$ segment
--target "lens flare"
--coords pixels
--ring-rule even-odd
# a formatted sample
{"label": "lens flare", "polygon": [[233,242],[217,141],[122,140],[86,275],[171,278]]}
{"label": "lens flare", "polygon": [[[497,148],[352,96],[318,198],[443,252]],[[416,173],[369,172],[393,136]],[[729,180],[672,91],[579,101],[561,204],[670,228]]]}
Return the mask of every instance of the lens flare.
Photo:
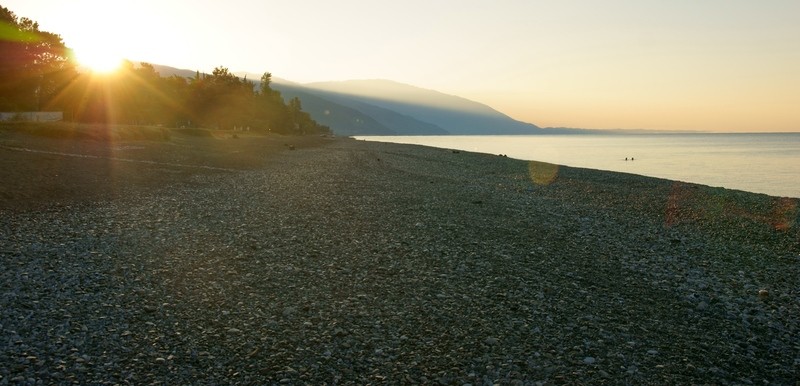
{"label": "lens flare", "polygon": [[796,225],[797,218],[800,214],[798,207],[798,200],[790,198],[779,198],[775,204],[772,215],[773,220],[772,224],[775,229],[781,231],[785,231]]}
{"label": "lens flare", "polygon": [[800,210],[797,199],[791,198],[772,198],[761,205],[744,204],[725,189],[717,188],[703,188],[697,185],[674,182],[669,193],[665,210],[665,226],[669,227],[687,222],[727,219],[745,220],[768,225],[777,231],[786,231],[796,226]]}
{"label": "lens flare", "polygon": [[529,164],[529,174],[532,181],[538,185],[548,185],[554,182],[558,176],[559,166],[555,164],[535,161],[531,161]]}

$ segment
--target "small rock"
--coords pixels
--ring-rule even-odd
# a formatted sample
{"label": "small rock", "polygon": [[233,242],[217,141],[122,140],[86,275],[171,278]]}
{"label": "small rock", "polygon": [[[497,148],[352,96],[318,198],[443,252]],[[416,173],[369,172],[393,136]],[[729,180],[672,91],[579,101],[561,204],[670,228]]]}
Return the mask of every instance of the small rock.
{"label": "small rock", "polygon": [[762,299],[764,299],[768,297],[769,295],[769,291],[766,289],[760,289],[758,292],[758,297]]}
{"label": "small rock", "polygon": [[492,346],[497,344],[498,343],[498,339],[493,337],[488,337],[485,339],[485,343],[488,345]]}
{"label": "small rock", "polygon": [[594,357],[588,356],[583,359],[583,361],[584,363],[590,365],[596,363],[596,359]]}
{"label": "small rock", "polygon": [[647,351],[647,354],[652,355],[657,355],[660,353],[657,350],[653,349]]}

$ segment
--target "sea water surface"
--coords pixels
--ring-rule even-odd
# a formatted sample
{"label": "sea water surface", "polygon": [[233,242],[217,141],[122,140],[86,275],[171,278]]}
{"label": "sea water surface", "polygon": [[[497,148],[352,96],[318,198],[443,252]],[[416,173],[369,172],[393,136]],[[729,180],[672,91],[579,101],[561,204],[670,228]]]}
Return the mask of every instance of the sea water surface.
{"label": "sea water surface", "polygon": [[494,154],[503,154],[516,159],[541,161],[570,166],[630,173],[785,197],[800,197],[800,133],[706,134],[591,134],[569,135],[493,136],[358,136],[354,138],[365,140],[423,145],[443,148]]}

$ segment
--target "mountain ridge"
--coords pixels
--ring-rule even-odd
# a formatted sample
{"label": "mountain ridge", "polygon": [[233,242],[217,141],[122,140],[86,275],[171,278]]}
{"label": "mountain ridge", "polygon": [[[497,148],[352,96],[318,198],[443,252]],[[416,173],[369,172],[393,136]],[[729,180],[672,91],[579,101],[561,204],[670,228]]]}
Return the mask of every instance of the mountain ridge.
{"label": "mountain ridge", "polygon": [[[336,135],[497,135],[542,134],[550,131],[529,123],[516,120],[488,105],[462,97],[386,79],[363,79],[340,81],[316,82],[303,84],[279,78],[273,78],[272,87],[283,95],[285,99],[298,98],[304,109],[316,121],[331,128]],[[194,77],[198,71],[157,64],[152,64],[155,71],[164,76]],[[233,74],[252,80],[257,88],[261,75],[247,72],[237,72]]]}
{"label": "mountain ridge", "polygon": [[[379,132],[355,133],[351,126],[362,126],[362,122],[357,117],[349,122],[341,122],[337,125],[329,119],[336,106],[341,106],[354,110],[375,120],[388,129],[392,135],[448,135],[448,131],[436,125],[419,120],[414,117],[342,94],[331,93],[309,88],[304,85],[289,85],[278,82],[272,86],[286,97],[299,97],[305,109],[319,122],[330,127],[336,132],[342,132],[348,135],[386,135],[387,133]],[[312,95],[316,98],[329,102],[331,106],[308,108],[303,97],[304,93],[307,97]]]}
{"label": "mountain ridge", "polygon": [[370,79],[368,80],[358,80],[310,83],[302,85],[323,94],[328,98],[348,98],[363,103],[390,110],[442,128],[450,134],[463,135],[500,134],[537,134],[541,129],[536,125],[515,120],[487,105],[461,97],[385,79]]}

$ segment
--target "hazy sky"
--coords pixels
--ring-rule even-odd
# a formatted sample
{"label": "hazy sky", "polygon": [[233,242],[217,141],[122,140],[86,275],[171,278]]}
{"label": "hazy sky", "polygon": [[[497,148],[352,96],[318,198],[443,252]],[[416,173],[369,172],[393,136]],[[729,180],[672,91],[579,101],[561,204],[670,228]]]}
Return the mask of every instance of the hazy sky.
{"label": "hazy sky", "polygon": [[398,1],[352,0],[257,1],[153,0],[118,1],[110,0],[0,0],[0,4],[19,15],[39,22],[41,29],[60,34],[69,46],[78,50],[101,46],[132,59],[206,72],[223,65],[232,71],[271,72],[277,77],[299,82],[384,78],[465,97],[487,104],[515,118],[540,125],[592,128],[638,128],[716,131],[800,131],[800,0],[412,0]]}

